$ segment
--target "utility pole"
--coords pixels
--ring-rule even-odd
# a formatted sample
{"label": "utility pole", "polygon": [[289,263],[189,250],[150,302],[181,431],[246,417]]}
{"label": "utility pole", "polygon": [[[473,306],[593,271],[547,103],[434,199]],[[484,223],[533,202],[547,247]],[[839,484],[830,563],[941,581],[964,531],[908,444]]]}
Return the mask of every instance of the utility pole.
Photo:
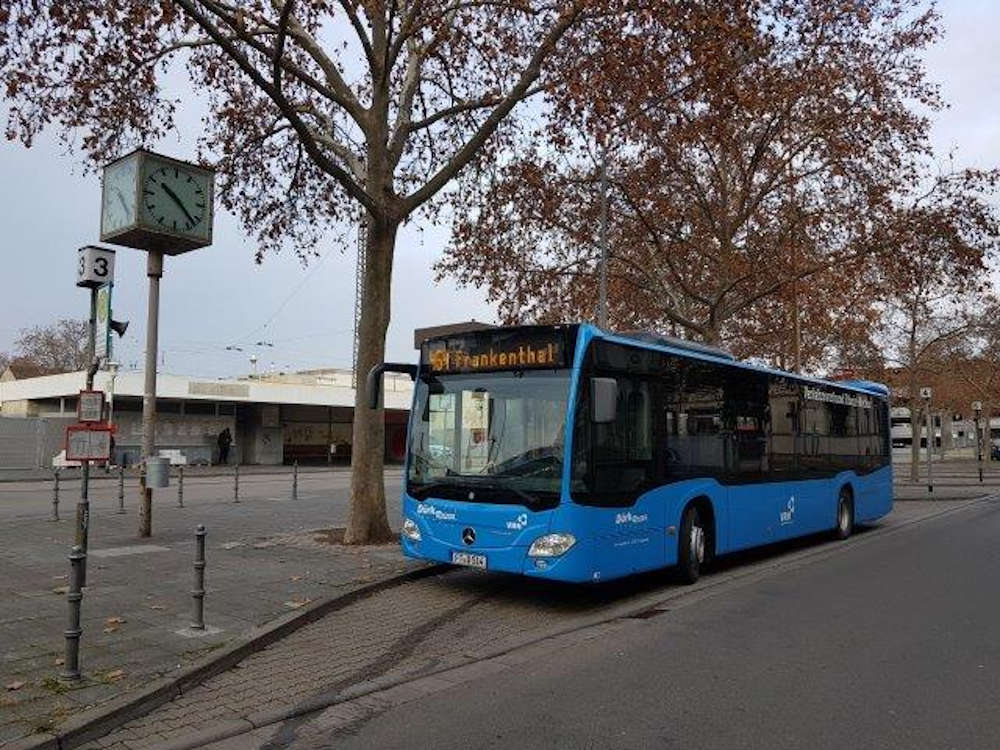
{"label": "utility pole", "polygon": [[982,402],[978,401],[973,401],[972,406],[974,413],[976,437],[977,462],[979,482],[983,483],[983,463],[982,436],[980,428],[980,420],[982,412]]}
{"label": "utility pole", "polygon": [[601,153],[600,178],[601,182],[600,241],[601,256],[600,263],[600,282],[598,320],[598,326],[603,329],[607,329],[608,323],[608,226],[609,200],[609,191],[607,171],[607,148],[602,146]]}
{"label": "utility pole", "polygon": [[356,265],[354,312],[353,333],[352,378],[352,388],[356,389],[358,385],[358,376],[357,371],[358,363],[360,332],[360,322],[363,304],[367,259],[366,249],[367,241],[367,211],[362,207],[360,215],[357,232]]}
{"label": "utility pole", "polygon": [[933,426],[931,412],[931,407],[932,389],[929,387],[921,387],[920,392],[921,397],[924,401],[926,416],[925,420],[926,426],[927,483],[929,493],[933,493],[933,475],[932,470],[933,438]]}

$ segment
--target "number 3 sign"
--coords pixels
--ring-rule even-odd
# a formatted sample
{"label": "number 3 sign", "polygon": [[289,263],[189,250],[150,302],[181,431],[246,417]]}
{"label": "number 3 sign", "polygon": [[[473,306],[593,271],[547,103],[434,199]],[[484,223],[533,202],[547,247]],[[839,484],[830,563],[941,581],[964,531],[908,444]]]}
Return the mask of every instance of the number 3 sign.
{"label": "number 3 sign", "polygon": [[78,250],[77,278],[76,285],[82,287],[97,287],[114,280],[114,273],[115,251],[108,249],[92,246],[86,246]]}

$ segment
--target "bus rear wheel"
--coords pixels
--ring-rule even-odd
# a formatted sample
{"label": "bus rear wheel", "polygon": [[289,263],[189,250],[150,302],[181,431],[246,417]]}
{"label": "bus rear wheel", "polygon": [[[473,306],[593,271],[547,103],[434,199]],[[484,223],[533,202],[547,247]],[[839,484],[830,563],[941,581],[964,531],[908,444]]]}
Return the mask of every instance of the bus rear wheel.
{"label": "bus rear wheel", "polygon": [[853,502],[850,493],[845,489],[840,492],[838,503],[837,516],[837,523],[834,534],[837,539],[843,540],[848,538],[852,534],[854,523],[854,519]]}
{"label": "bus rear wheel", "polygon": [[698,580],[706,554],[706,531],[696,506],[691,506],[686,509],[682,520],[678,554],[678,570],[681,583],[692,584]]}

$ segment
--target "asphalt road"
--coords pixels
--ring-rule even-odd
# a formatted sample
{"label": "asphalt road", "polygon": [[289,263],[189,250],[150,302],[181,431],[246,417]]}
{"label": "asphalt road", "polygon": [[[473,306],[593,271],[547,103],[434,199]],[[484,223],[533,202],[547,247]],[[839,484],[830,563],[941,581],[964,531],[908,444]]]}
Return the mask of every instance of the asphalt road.
{"label": "asphalt road", "polygon": [[861,543],[844,545],[842,551],[670,600],[665,611],[648,618],[624,620],[596,637],[541,655],[521,667],[469,680],[312,739],[308,744],[349,748],[638,748],[964,748],[1000,748],[1000,603],[996,592],[1000,562],[1000,502],[983,502]]}

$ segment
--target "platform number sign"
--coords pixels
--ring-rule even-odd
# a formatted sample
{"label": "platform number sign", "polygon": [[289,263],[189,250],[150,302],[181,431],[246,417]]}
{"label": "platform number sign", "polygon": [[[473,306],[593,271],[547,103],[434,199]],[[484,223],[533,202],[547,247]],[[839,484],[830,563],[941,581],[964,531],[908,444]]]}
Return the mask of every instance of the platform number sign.
{"label": "platform number sign", "polygon": [[115,254],[114,250],[91,246],[78,249],[77,276],[76,285],[82,287],[98,287],[113,281],[114,277]]}

